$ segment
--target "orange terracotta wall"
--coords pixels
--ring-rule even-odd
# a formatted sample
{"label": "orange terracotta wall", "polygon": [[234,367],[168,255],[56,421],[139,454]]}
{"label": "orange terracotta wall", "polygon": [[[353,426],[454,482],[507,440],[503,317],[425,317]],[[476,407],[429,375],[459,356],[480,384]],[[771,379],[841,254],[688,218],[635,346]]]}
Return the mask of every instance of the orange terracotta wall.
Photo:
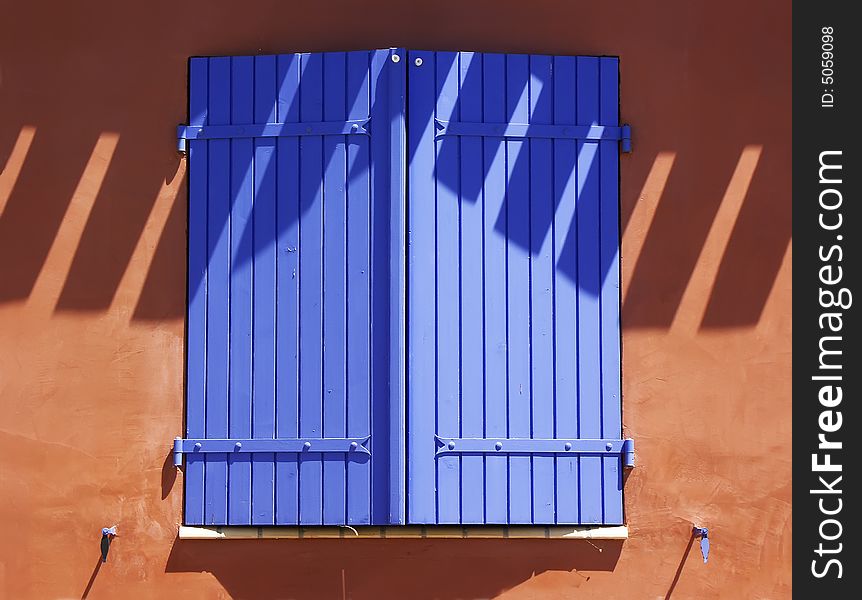
{"label": "orange terracotta wall", "polygon": [[[562,598],[783,598],[790,594],[791,132],[789,2],[668,0],[664,2],[480,1],[397,2],[390,0],[291,2],[285,0],[92,2],[8,2],[0,12],[0,398],[0,598],[129,598]],[[186,163],[175,151],[174,126],[186,119],[188,56],[356,49],[390,46],[563,54],[609,54],[621,56],[622,116],[635,127],[634,153],[622,157],[624,418],[627,434],[637,439],[638,464],[625,483],[630,539],[622,544],[580,542],[424,540],[177,542],[183,481],[168,462],[169,441],[182,430],[183,395]],[[687,555],[692,521],[711,528],[712,557],[704,567],[695,544]],[[99,528],[118,523],[121,531],[107,564],[97,571]]]}

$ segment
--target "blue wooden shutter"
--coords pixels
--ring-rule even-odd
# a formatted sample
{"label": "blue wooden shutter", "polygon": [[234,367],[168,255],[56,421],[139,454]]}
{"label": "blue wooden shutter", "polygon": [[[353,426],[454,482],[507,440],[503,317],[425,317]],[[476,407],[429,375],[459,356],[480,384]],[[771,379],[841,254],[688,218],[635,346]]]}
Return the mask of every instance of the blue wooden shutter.
{"label": "blue wooden shutter", "polygon": [[181,143],[189,146],[189,275],[187,409],[186,438],[175,442],[177,463],[186,454],[185,524],[193,525],[383,524],[404,522],[401,381],[401,245],[403,101],[403,51],[383,51],[243,57],[194,58],[190,62],[190,124],[180,128]]}
{"label": "blue wooden shutter", "polygon": [[410,52],[408,68],[409,227],[408,284],[408,521],[412,523],[618,524],[623,522],[621,455],[628,446],[621,438],[618,240],[619,236],[618,142],[628,132],[618,124],[618,60],[613,58],[426,52]]}

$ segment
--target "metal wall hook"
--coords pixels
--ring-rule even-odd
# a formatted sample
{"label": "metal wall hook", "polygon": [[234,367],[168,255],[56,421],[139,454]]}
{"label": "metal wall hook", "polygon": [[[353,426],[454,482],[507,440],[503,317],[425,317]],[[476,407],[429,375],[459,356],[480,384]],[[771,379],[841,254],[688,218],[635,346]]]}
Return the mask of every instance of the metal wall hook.
{"label": "metal wall hook", "polygon": [[103,563],[107,562],[107,555],[113,538],[117,536],[117,525],[113,525],[115,526],[102,528],[102,534],[100,546],[101,552],[101,559]]}
{"label": "metal wall hook", "polygon": [[700,536],[701,538],[700,545],[704,563],[705,565],[708,561],[709,552],[710,548],[710,544],[708,536],[708,528],[704,528],[695,526],[693,528],[693,534],[695,537]]}

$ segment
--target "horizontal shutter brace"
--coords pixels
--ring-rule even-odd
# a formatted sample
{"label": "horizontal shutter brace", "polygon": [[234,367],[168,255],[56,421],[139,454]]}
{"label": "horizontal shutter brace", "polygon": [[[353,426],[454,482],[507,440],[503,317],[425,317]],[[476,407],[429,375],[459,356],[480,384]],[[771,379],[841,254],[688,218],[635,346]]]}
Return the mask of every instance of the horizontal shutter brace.
{"label": "horizontal shutter brace", "polygon": [[556,454],[579,455],[585,454],[602,455],[622,455],[624,467],[634,467],[634,440],[630,438],[624,439],[523,439],[501,438],[446,438],[435,435],[437,445],[436,456],[456,454]]}
{"label": "horizontal shutter brace", "polygon": [[370,135],[369,123],[370,118],[341,121],[303,122],[227,125],[181,125],[177,127],[178,149],[181,153],[187,151],[187,140],[246,138],[310,136],[333,135]]}
{"label": "horizontal shutter brace", "polygon": [[519,123],[458,122],[435,119],[435,139],[439,139],[444,136],[465,136],[488,137],[521,138],[551,138],[570,139],[588,141],[621,141],[622,152],[631,152],[631,127],[627,124],[620,126],[582,125],[561,125],[538,123],[523,124]]}
{"label": "horizontal shutter brace", "polygon": [[175,438],[173,447],[174,465],[178,467],[182,466],[182,454],[220,453],[359,453],[371,456],[371,452],[367,446],[370,436],[353,438],[292,438],[270,439],[193,439]]}

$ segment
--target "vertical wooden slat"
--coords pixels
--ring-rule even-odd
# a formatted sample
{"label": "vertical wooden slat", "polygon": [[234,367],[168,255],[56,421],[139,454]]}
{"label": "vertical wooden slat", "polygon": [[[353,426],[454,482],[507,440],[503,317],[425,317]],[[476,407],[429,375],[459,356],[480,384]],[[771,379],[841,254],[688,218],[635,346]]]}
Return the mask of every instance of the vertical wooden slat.
{"label": "vertical wooden slat", "polygon": [[[381,135],[372,135],[369,141],[370,151],[371,204],[370,208],[371,296],[371,353],[368,361],[371,371],[371,403],[369,408],[371,424],[372,523],[390,523],[391,448],[389,356],[390,348],[389,324],[390,320],[390,294],[388,272],[391,256],[389,236],[390,231],[389,188],[391,182],[389,164],[386,158],[389,154],[389,139],[384,130]],[[389,74],[392,69],[389,50],[372,52],[370,69],[371,87],[371,118],[374,123],[389,123],[388,100]]]}
{"label": "vertical wooden slat", "polygon": [[[436,176],[436,269],[437,385],[437,434],[444,438],[460,436],[460,353],[459,340],[460,326],[459,200],[457,187],[459,178],[458,138],[448,137],[437,143]],[[461,490],[460,485],[460,456],[448,455],[437,458],[438,523],[458,523],[460,519]],[[435,72],[437,99],[437,118],[444,120],[457,120],[458,76],[457,53],[439,52],[435,58]]]}
{"label": "vertical wooden slat", "polygon": [[[601,340],[601,374],[602,382],[601,401],[602,435],[606,438],[618,438],[622,435],[621,426],[620,375],[620,346],[619,233],[618,160],[619,152],[618,143],[614,141],[601,141],[599,151],[600,177],[600,212]],[[623,520],[621,457],[603,457],[604,524],[621,524]],[[619,107],[618,59],[606,57],[600,59],[600,125],[618,125]]]}
{"label": "vertical wooden slat", "polygon": [[[507,375],[506,294],[506,234],[508,223],[504,200],[506,193],[506,144],[502,140],[485,138],[482,142],[483,169],[484,175],[483,199],[484,281],[483,289],[484,339],[485,437],[504,438],[508,435],[507,425],[508,385]],[[508,460],[506,456],[486,456],[485,491],[485,518],[488,523],[502,524],[508,522]],[[485,122],[506,122],[505,56],[500,54],[484,54],[483,59],[483,112]]]}
{"label": "vertical wooden slat", "polygon": [[[300,209],[302,216],[300,235],[300,268],[302,279],[300,290],[300,400],[299,423],[300,435],[315,438],[322,437],[322,357],[323,319],[322,310],[323,286],[323,213],[322,209],[323,151],[322,138],[315,136],[303,136],[300,141]],[[308,452],[302,454],[299,460],[300,480],[300,523],[305,525],[322,524],[322,466],[320,453]],[[318,122],[323,120],[323,58],[321,54],[303,54],[301,58],[300,121]]]}
{"label": "vertical wooden slat", "polygon": [[[230,256],[230,140],[210,140],[208,155],[208,262],[207,328],[206,436],[212,438],[228,438],[229,322]],[[223,454],[209,454],[206,459],[204,523],[209,524],[227,523],[227,493],[228,485],[227,456]],[[212,58],[209,65],[208,120],[210,124],[230,124],[231,58]]]}
{"label": "vertical wooden slat", "polygon": [[[253,263],[253,427],[252,434],[254,438],[273,438],[275,433],[275,404],[276,370],[275,366],[276,296],[276,246],[277,240],[276,221],[276,140],[272,138],[254,139]],[[260,453],[252,456],[252,524],[274,524],[275,478],[275,457],[274,453]],[[276,56],[258,56],[254,63],[254,123],[276,122]]]}
{"label": "vertical wooden slat", "polygon": [[[577,343],[578,335],[576,314],[577,306],[577,257],[577,235],[575,217],[575,173],[577,145],[575,140],[557,139],[554,143],[554,197],[556,204],[553,228],[555,266],[554,271],[554,335],[555,357],[554,380],[555,402],[555,431],[558,438],[571,439],[578,437],[578,372]],[[577,457],[556,456],[556,522],[570,524],[579,523],[579,463]],[[572,57],[554,57],[554,123],[559,124],[576,124],[576,59]]]}
{"label": "vertical wooden slat", "polygon": [[[277,145],[276,225],[278,233],[276,264],[277,277],[276,302],[276,351],[277,355],[276,408],[276,435],[282,438],[296,438],[299,434],[299,328],[300,247],[299,243],[300,221],[300,175],[299,138],[278,138]],[[299,524],[298,497],[298,456],[291,453],[276,454],[276,468],[275,517],[278,524]],[[295,122],[299,120],[299,90],[300,56],[294,54],[277,56],[278,80],[278,122]]]}
{"label": "vertical wooden slat", "polygon": [[[346,433],[346,318],[345,309],[350,300],[347,295],[345,266],[346,254],[346,160],[344,136],[325,136],[323,140],[324,159],[323,218],[323,250],[324,254],[323,303],[323,436],[327,438],[345,437]],[[346,499],[345,490],[346,468],[345,456],[341,454],[323,454],[323,524],[342,524],[346,522]],[[346,55],[342,53],[324,53],[324,121],[340,121],[346,119]]]}
{"label": "vertical wooden slat", "polygon": [[[484,405],[483,290],[483,203],[481,194],[483,170],[482,139],[478,137],[464,137],[459,140],[460,146],[461,219],[460,242],[461,277],[460,282],[461,320],[461,392],[462,436],[470,438],[484,437]],[[461,121],[482,122],[482,54],[464,52],[460,54],[459,101]],[[461,460],[461,487],[462,521],[477,523],[484,522],[484,457],[479,455],[464,455]]]}
{"label": "vertical wooden slat", "polygon": [[386,120],[389,124],[387,146],[389,173],[388,181],[389,197],[387,207],[380,212],[388,215],[388,240],[391,250],[388,257],[389,291],[388,309],[389,333],[387,350],[388,366],[387,376],[389,391],[388,421],[390,425],[388,461],[389,481],[389,500],[388,523],[401,524],[405,522],[406,457],[405,439],[406,433],[406,391],[405,387],[406,365],[405,351],[406,345],[406,196],[407,169],[406,132],[406,60],[394,61],[395,56],[406,59],[406,50],[399,48],[390,50],[390,59],[387,63],[387,85]]}
{"label": "vertical wooden slat", "polygon": [[[507,174],[508,178],[506,199],[507,215],[507,337],[508,359],[508,438],[529,438],[531,433],[530,326],[530,264],[529,249],[530,227],[530,200],[529,141],[509,139],[505,142],[507,147]],[[532,523],[532,497],[531,460],[529,456],[509,455],[509,523]],[[529,68],[527,55],[507,55],[506,60],[506,104],[510,122],[527,123],[529,116]]]}
{"label": "vertical wooden slat", "polygon": [[[207,313],[207,215],[208,209],[207,186],[208,141],[204,140],[194,140],[189,143],[188,161],[189,165],[188,270],[189,286],[187,364],[187,391],[186,436],[190,438],[203,438],[206,434],[206,370],[207,366],[206,343]],[[185,523],[189,525],[199,525],[204,523],[204,477],[205,459],[200,456],[189,455],[186,459],[185,478]],[[207,120],[208,78],[208,58],[192,58],[189,63],[189,116],[191,125],[205,125]]]}
{"label": "vertical wooden slat", "polygon": [[[370,333],[371,316],[370,259],[370,241],[369,138],[365,136],[354,136],[348,140],[346,201],[347,219],[347,318],[346,335],[347,385],[346,389],[347,433],[348,437],[364,437],[370,435]],[[364,455],[358,453],[347,458],[346,486],[347,492],[347,524],[367,524],[371,522],[371,491],[370,460]],[[369,52],[352,52],[347,54],[347,81],[348,119],[366,118],[370,113],[369,88]]]}
{"label": "vertical wooden slat", "polygon": [[[601,437],[601,386],[599,277],[599,176],[597,158],[598,143],[579,141],[577,170],[579,191],[576,204],[577,218],[579,402],[579,438],[594,439]],[[581,456],[580,462],[581,523],[602,523],[602,456]],[[584,126],[599,122],[598,59],[593,57],[577,57],[577,105],[578,123]]]}
{"label": "vertical wooden slat", "polygon": [[[251,433],[252,395],[252,347],[253,237],[251,217],[253,197],[253,140],[249,138],[236,138],[231,141],[230,176],[231,203],[230,232],[231,261],[230,268],[230,283],[229,432],[231,438],[249,438]],[[251,455],[244,453],[228,454],[229,498],[228,523],[238,525],[249,524],[251,520]],[[253,57],[232,57],[231,62],[231,123],[246,124],[253,122]]]}
{"label": "vertical wooden slat", "polygon": [[[530,163],[530,345],[532,420],[531,437],[548,439],[554,437],[554,410],[553,249],[551,230],[553,218],[552,175],[552,156],[551,139],[534,138],[529,141]],[[551,523],[555,522],[554,473],[554,456],[534,455],[532,459],[532,496],[533,508],[532,523]],[[551,56],[530,56],[530,123],[552,123],[552,109],[553,89]]]}
{"label": "vertical wooden slat", "polygon": [[411,366],[408,381],[408,454],[410,461],[408,468],[408,521],[415,523],[432,523],[436,521],[435,499],[435,449],[436,357],[437,341],[435,311],[436,276],[435,233],[431,224],[435,222],[434,171],[434,106],[436,94],[434,83],[435,61],[432,52],[410,52],[409,59],[411,64],[419,57],[423,62],[422,68],[411,69],[408,85],[410,108],[408,112],[408,146],[412,152],[409,160],[408,221],[409,242],[408,285],[410,292],[408,303],[410,322],[408,333],[408,362]]}

